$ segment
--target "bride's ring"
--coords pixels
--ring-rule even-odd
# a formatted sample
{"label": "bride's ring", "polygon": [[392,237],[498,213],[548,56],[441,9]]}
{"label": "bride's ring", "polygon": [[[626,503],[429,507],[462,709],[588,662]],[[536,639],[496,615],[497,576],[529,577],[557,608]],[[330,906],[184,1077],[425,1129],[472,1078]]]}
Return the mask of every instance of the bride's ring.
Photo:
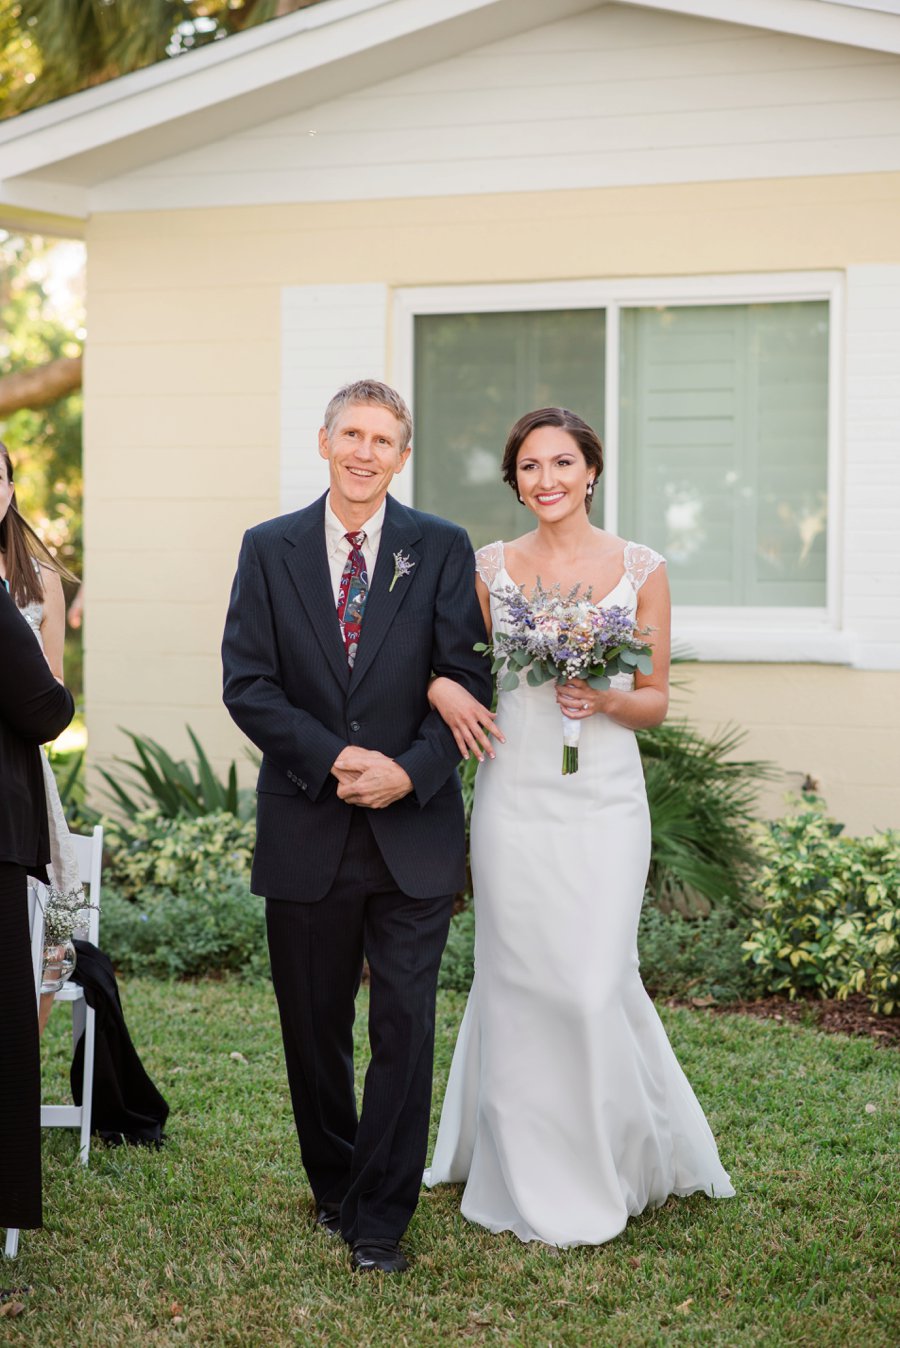
{"label": "bride's ring", "polygon": [[589,709],[589,703],[587,702],[583,702],[582,707],[585,711]]}

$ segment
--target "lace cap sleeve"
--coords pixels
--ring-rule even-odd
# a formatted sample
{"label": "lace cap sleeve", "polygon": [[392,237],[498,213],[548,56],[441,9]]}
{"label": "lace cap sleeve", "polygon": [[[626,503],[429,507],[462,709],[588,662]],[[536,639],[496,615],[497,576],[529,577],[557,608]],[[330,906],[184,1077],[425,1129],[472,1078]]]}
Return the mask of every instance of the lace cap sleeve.
{"label": "lace cap sleeve", "polygon": [[475,555],[477,573],[489,590],[493,587],[504,562],[502,541],[498,541],[486,545],[477,551]]}
{"label": "lace cap sleeve", "polygon": [[635,591],[639,591],[645,581],[661,564],[665,564],[665,559],[662,555],[647,547],[630,541],[626,546],[624,553],[624,562],[625,572],[632,584]]}

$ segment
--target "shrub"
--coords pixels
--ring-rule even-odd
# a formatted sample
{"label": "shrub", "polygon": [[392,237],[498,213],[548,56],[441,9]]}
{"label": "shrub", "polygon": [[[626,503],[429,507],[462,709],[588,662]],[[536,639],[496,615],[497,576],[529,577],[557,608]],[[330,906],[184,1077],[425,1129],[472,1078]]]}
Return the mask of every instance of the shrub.
{"label": "shrub", "polygon": [[217,888],[192,892],[154,891],[143,904],[127,898],[114,886],[104,890],[101,931],[103,946],[119,971],[163,977],[185,977],[232,971],[259,977],[269,973],[263,900],[251,895],[247,883],[232,875]]}
{"label": "shrub", "polygon": [[755,892],[764,910],[754,919],[749,937],[743,944],[746,960],[760,972],[768,991],[845,997],[852,991],[867,991],[876,1009],[888,1015],[897,1009],[900,987],[900,833],[888,832],[870,837],[841,837],[843,826],[826,816],[818,803],[812,803],[797,814],[771,823],[759,842],[762,864]]}
{"label": "shrub", "polygon": [[101,920],[102,944],[121,970],[163,976],[188,976],[232,970],[258,975],[267,969],[264,902],[250,894],[249,881],[255,827],[224,811],[197,818],[166,818],[154,810],[144,810],[128,821],[105,821],[107,850]]}
{"label": "shrub", "polygon": [[685,917],[676,912],[666,913],[649,903],[642,911],[638,936],[641,976],[647,989],[653,996],[686,998],[691,997],[711,998],[717,1002],[729,1002],[751,997],[759,990],[760,980],[757,972],[744,961],[742,951],[743,924],[721,908],[704,917]]}
{"label": "shrub", "polygon": [[858,948],[851,958],[849,977],[837,995],[845,997],[851,992],[867,992],[875,1010],[887,1015],[896,1013],[900,1007],[900,897],[895,886],[893,902],[875,916],[862,923]]}
{"label": "shrub", "polygon": [[106,873],[125,899],[146,903],[156,891],[164,890],[187,895],[215,892],[226,881],[236,877],[248,883],[255,837],[255,825],[223,810],[197,818],[168,818],[153,809],[145,809],[127,821],[105,819]]}

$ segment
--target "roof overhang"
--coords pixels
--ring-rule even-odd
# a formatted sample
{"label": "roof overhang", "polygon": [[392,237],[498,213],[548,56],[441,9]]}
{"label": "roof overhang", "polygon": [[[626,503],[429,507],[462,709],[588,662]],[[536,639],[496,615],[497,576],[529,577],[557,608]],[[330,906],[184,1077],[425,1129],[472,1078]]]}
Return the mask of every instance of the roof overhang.
{"label": "roof overhang", "polygon": [[[290,113],[394,77],[547,22],[547,0],[326,0],[317,5],[184,55],[154,65],[0,123],[0,203],[73,217],[88,215],[88,190],[98,183]],[[595,7],[597,0],[553,0],[553,18],[563,18]]]}
{"label": "roof overhang", "polygon": [[[0,223],[9,215],[63,219],[74,227],[89,214],[89,190],[99,183],[248,128],[439,61],[462,52],[595,7],[612,0],[553,0],[551,15],[546,0],[324,0],[320,4],[0,123]],[[619,5],[653,9],[900,54],[900,16],[897,5],[886,0],[651,0],[614,0]]]}

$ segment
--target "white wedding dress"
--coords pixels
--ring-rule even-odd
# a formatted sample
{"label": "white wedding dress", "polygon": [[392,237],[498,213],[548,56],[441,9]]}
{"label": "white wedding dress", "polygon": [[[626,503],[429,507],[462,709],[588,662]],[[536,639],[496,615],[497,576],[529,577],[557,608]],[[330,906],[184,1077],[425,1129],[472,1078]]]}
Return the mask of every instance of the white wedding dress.
{"label": "white wedding dress", "polygon": [[[478,768],[470,839],[476,923],[475,976],[455,1049],[428,1184],[466,1181],[461,1208],[464,1217],[487,1228],[558,1246],[602,1243],[621,1233],[630,1217],[674,1194],[734,1195],[709,1127],[640,979],[636,936],[650,854],[650,821],[640,757],[634,733],[599,713],[582,722],[578,773],[562,776],[562,719],[551,682],[535,689],[522,680],[516,691],[500,693],[497,719],[507,741]],[[630,542],[624,552],[624,575],[601,603],[637,609],[637,590],[663,558]],[[478,571],[490,590],[493,630],[502,630],[505,611],[494,596],[513,584],[505,570],[502,542],[477,553]],[[617,676],[615,686],[630,688],[632,676]]]}

